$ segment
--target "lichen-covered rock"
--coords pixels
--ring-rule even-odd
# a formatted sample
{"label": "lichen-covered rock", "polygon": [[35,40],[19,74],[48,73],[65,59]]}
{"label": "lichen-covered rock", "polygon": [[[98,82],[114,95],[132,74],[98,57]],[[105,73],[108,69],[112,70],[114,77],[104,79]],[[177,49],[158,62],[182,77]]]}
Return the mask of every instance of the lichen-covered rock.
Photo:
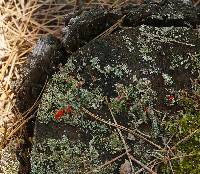
{"label": "lichen-covered rock", "polygon": [[[32,154],[32,173],[86,173],[97,168],[113,158],[124,152],[124,146],[114,124],[112,116],[113,114],[118,124],[123,126],[133,131],[126,131],[122,130],[124,138],[133,156],[146,164],[156,157],[156,151],[164,145],[165,138],[167,138],[162,128],[162,120],[169,117],[175,117],[179,108],[176,103],[176,99],[181,89],[191,91],[191,79],[197,77],[197,72],[200,67],[198,53],[200,42],[197,32],[191,29],[180,27],[164,27],[158,28],[143,25],[135,28],[123,28],[105,37],[91,42],[76,52],[61,69],[59,73],[55,74],[48,84],[48,87],[43,96],[38,112],[36,124],[36,132]],[[121,159],[102,169],[95,173],[117,173],[121,165],[124,161]],[[55,117],[59,110],[63,110],[62,114],[59,118]],[[134,163],[134,170],[140,169]],[[94,113],[98,118],[93,117]]]}
{"label": "lichen-covered rock", "polygon": [[189,27],[195,27],[200,24],[199,15],[200,13],[199,8],[195,8],[194,6],[189,3],[187,3],[183,0],[162,0],[158,2],[160,3],[151,2],[150,4],[144,4],[140,6],[138,7],[140,8],[134,8],[133,4],[128,4],[127,6],[123,7],[122,8],[122,13],[128,15],[125,19],[124,23],[129,26],[136,26],[144,24],[147,25],[161,27],[175,26],[180,27],[184,26]]}
{"label": "lichen-covered rock", "polygon": [[[66,63],[49,81],[42,98],[37,114],[34,140],[31,156],[31,174],[55,173],[64,174],[92,173],[105,174],[110,173],[117,174],[124,164],[130,164],[128,171],[137,172],[143,163],[147,166],[146,170],[150,170],[147,164],[160,157],[170,137],[165,130],[165,122],[169,119],[176,119],[181,108],[178,102],[181,90],[191,93],[193,87],[192,80],[198,77],[200,66],[199,50],[200,46],[199,31],[194,29],[199,23],[199,13],[197,9],[181,1],[170,0],[157,3],[136,6],[128,5],[119,10],[97,9],[85,12],[67,21],[63,31],[63,38],[62,43],[53,37],[41,39],[33,50],[24,69],[24,81],[20,81],[18,86],[22,85],[17,96],[17,103],[21,112],[27,110],[34,102],[40,93],[48,75],[52,74],[60,61]],[[134,160],[130,162],[130,157],[125,154],[126,149],[131,154]],[[111,28],[100,37],[96,37],[114,24]],[[162,170],[157,167],[156,170]]]}

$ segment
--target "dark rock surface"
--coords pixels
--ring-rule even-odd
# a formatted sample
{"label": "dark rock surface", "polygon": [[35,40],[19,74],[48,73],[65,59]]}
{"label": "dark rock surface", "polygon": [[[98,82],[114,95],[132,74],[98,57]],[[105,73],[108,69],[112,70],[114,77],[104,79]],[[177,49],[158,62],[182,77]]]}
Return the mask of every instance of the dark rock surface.
{"label": "dark rock surface", "polygon": [[33,53],[28,56],[27,61],[21,73],[23,77],[14,84],[13,90],[15,91],[17,100],[16,104],[20,111],[24,112],[33,105],[33,102],[40,93],[46,77],[51,75],[58,67],[58,63],[65,63],[67,58],[80,47],[84,46],[87,43],[103,32],[114,24],[124,16],[124,19],[119,26],[127,27],[128,26],[133,27],[143,25],[147,25],[157,27],[171,27],[169,26],[195,28],[200,24],[199,15],[200,17],[200,10],[180,0],[179,1],[169,0],[164,0],[159,3],[149,3],[138,6],[131,4],[124,5],[119,9],[107,9],[99,6],[95,8],[76,15],[76,13],[66,17],[66,25],[63,29],[63,36],[62,43],[57,39],[52,36],[44,37],[40,39],[33,50]]}
{"label": "dark rock surface", "polygon": [[135,26],[137,26],[143,24],[147,25],[160,27],[169,26],[177,26],[184,27],[182,26],[191,27],[195,27],[200,24],[199,23],[199,17],[200,13],[199,9],[192,6],[180,0],[175,1],[173,0],[165,0],[158,3],[153,3],[148,5],[146,4],[141,5],[139,8],[132,8],[134,9],[130,10],[131,6],[130,4],[121,11],[124,13],[128,13],[127,19],[125,21],[126,25]]}
{"label": "dark rock surface", "polygon": [[[87,108],[91,112],[109,122],[113,122],[111,114],[106,103],[105,97],[108,97],[118,124],[123,126],[132,130],[136,129],[151,137],[150,140],[162,147],[165,135],[162,131],[162,120],[164,117],[175,117],[179,108],[173,100],[165,101],[169,96],[173,96],[175,101],[180,90],[184,89],[190,91],[192,86],[190,81],[196,74],[196,70],[199,69],[198,61],[191,64],[191,56],[195,56],[200,46],[200,41],[198,37],[198,33],[190,29],[182,27],[178,28],[174,27],[158,28],[143,25],[135,28],[124,28],[110,35],[91,42],[76,52],[76,54],[70,57],[68,61],[59,73],[55,74],[49,83],[48,87],[43,96],[37,117],[35,142],[32,154],[32,169],[34,174],[42,171],[66,173],[84,173],[93,169],[111,159],[124,152],[123,144],[115,129],[90,117],[84,112],[83,108]],[[158,149],[151,144],[140,137],[131,134],[127,132],[123,132],[125,140],[132,151],[133,156],[147,163],[154,159],[153,155]],[[120,160],[105,169],[101,169],[98,173],[117,173],[121,163],[124,160]],[[57,110],[65,108],[65,114],[56,122],[54,116]],[[67,107],[72,106],[72,112],[67,113]],[[81,87],[77,87],[78,83],[82,84]],[[196,69],[192,68],[194,65]]]}
{"label": "dark rock surface", "polygon": [[63,28],[63,42],[66,49],[72,52],[77,50],[80,47],[84,45],[91,40],[113,25],[121,16],[121,14],[112,12],[110,12],[104,8],[100,7],[98,7],[84,12],[79,16],[74,16],[76,17],[70,19],[69,22],[66,19],[66,24],[68,25]]}
{"label": "dark rock surface", "polygon": [[27,57],[26,63],[21,73],[22,74],[22,78],[17,81],[13,86],[13,89],[16,93],[16,104],[20,112],[24,112],[28,110],[34,103],[38,97],[48,77],[50,77],[55,70],[58,69],[58,65],[59,63],[63,63],[67,61],[63,59],[63,54],[64,56],[66,52],[60,41],[52,36],[47,36],[49,37],[44,37],[40,38],[33,49],[31,54]]}
{"label": "dark rock surface", "polygon": [[[181,90],[191,92],[192,88],[191,80],[197,78],[200,67],[199,53],[200,45],[199,33],[196,29],[200,21],[198,9],[179,1],[168,0],[160,3],[146,4],[136,7],[130,4],[118,10],[100,9],[93,9],[71,19],[64,28],[62,43],[58,44],[55,51],[51,46],[47,55],[33,52],[33,56],[39,57],[38,64],[34,63],[38,69],[32,69],[29,62],[26,75],[29,79],[23,89],[26,91],[18,94],[28,94],[30,90],[34,92],[32,84],[43,84],[48,71],[52,70],[50,66],[56,64],[61,60],[66,61],[65,65],[61,67],[60,71],[54,74],[48,83],[42,98],[37,114],[34,141],[31,159],[32,173],[64,173],[71,174],[92,172],[101,174],[118,173],[127,156],[125,155],[112,163],[101,168],[97,168],[102,165],[125,152],[125,147],[118,131],[120,129],[127,147],[133,157],[146,164],[155,159],[158,151],[163,148],[168,137],[164,130],[163,124],[169,118],[176,118],[180,107],[177,103],[178,97]],[[118,21],[117,26],[111,32],[107,31],[102,37],[94,38]],[[19,101],[27,103],[24,108],[28,109],[28,96],[19,95]],[[141,168],[138,164],[133,163],[134,172]],[[36,50],[40,50],[40,41],[36,46]],[[116,120],[120,127],[114,123],[113,116]],[[42,87],[36,92],[37,96]],[[41,71],[43,78],[39,78]],[[44,68],[42,60],[46,63]],[[66,48],[63,50],[62,44]],[[119,21],[123,16],[123,20]]]}

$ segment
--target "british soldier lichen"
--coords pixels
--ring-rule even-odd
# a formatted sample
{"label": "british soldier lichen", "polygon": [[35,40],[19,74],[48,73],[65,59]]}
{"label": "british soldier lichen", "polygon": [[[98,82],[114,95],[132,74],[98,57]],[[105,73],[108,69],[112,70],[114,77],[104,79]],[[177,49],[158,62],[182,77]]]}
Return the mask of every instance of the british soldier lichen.
{"label": "british soldier lichen", "polygon": [[[36,172],[40,166],[43,173],[44,164],[49,167],[67,174],[69,168],[72,173],[84,173],[94,169],[124,152],[124,146],[116,128],[112,115],[116,118],[118,124],[127,128],[133,131],[139,131],[145,138],[138,137],[132,132],[122,131],[123,136],[134,156],[145,164],[154,159],[163,161],[166,154],[165,143],[166,138],[165,126],[169,123],[169,129],[173,129],[173,124],[175,123],[176,128],[187,125],[198,117],[194,112],[182,112],[179,116],[178,97],[178,93],[184,86],[186,82],[189,87],[187,76],[191,74],[190,70],[192,66],[188,66],[189,61],[187,53],[191,50],[185,48],[192,48],[192,54],[196,48],[193,45],[192,40],[184,38],[191,34],[191,30],[185,28],[167,27],[161,28],[142,25],[134,28],[125,28],[97,41],[92,41],[90,46],[86,46],[77,51],[77,53],[71,56],[66,64],[61,68],[60,72],[53,76],[42,98],[37,117],[39,124],[44,124],[48,127],[51,127],[52,118],[58,118],[58,131],[63,137],[59,139],[46,137],[40,144],[36,145],[35,150],[39,152],[50,150],[47,159],[42,153],[40,157],[36,152],[33,156],[34,160],[33,167]],[[119,169],[120,160],[95,173],[116,173]],[[70,136],[65,135],[72,126],[77,137],[70,138]],[[198,61],[195,56],[194,61],[195,71],[198,71]],[[174,118],[178,116],[180,120],[170,124],[169,119]],[[186,132],[194,130],[190,129],[183,133],[177,133],[187,137]],[[135,170],[139,169],[139,165],[134,165]],[[88,112],[83,112],[84,107]],[[197,136],[195,142],[199,139]],[[179,75],[183,75],[182,79]],[[162,150],[158,150],[159,146]]]}

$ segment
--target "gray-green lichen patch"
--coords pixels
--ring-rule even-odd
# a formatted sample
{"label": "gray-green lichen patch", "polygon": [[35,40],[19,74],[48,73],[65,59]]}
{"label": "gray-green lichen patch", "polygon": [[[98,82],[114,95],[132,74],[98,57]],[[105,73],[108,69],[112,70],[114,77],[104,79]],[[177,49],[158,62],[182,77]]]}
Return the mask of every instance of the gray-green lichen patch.
{"label": "gray-green lichen patch", "polygon": [[17,142],[15,141],[13,141],[7,145],[1,152],[0,167],[0,174],[17,174],[19,170],[19,162],[16,155],[16,146]]}
{"label": "gray-green lichen patch", "polygon": [[[55,139],[49,138],[42,142],[37,148],[37,153],[34,153],[35,148],[34,150],[33,148],[33,157],[34,161],[32,163],[32,173],[36,173],[40,174],[47,173],[54,174],[55,172],[58,173],[66,173],[70,174],[74,173],[76,174],[80,173],[81,174],[94,169],[95,167],[99,167],[97,166],[104,163],[99,163],[99,158],[103,155],[98,151],[95,140],[96,142],[97,140],[93,137],[88,143],[87,141],[87,146],[80,141],[78,140],[75,142],[70,141],[64,134],[61,139]],[[121,150],[120,148],[120,144],[118,147],[119,142],[118,137],[116,140],[116,137],[112,137],[114,139],[116,144],[104,144],[108,149],[112,150],[112,148],[116,149],[117,150]],[[96,172],[99,173],[113,173],[115,172],[111,169],[102,169],[101,172]],[[111,137],[107,137],[107,138],[111,138]]]}
{"label": "gray-green lichen patch", "polygon": [[[133,131],[121,130],[125,141],[130,149],[133,156],[140,161],[146,164],[157,157],[157,150],[164,145],[163,141],[167,138],[163,130],[162,124],[166,117],[174,117],[179,109],[176,102],[177,95],[181,89],[191,92],[191,79],[197,77],[199,68],[198,56],[200,45],[197,32],[191,29],[180,27],[164,27],[158,28],[143,25],[135,28],[123,28],[103,38],[97,39],[87,44],[70,57],[67,63],[61,68],[60,72],[56,73],[49,82],[41,101],[37,116],[34,143],[31,160],[32,166],[32,173],[36,174],[43,173],[85,173],[95,170],[95,173],[103,174],[112,173],[118,173],[120,166],[128,156],[126,156],[113,162],[109,165],[97,170],[99,166],[125,152],[123,143],[113,122],[113,114],[118,124],[123,126]],[[134,172],[141,167],[133,163]],[[133,134],[135,130],[138,134]]]}
{"label": "gray-green lichen patch", "polygon": [[197,9],[192,6],[189,2],[184,3],[182,0],[175,0],[177,1],[172,0],[168,0],[168,3],[164,4],[166,5],[161,6],[161,8],[153,13],[150,17],[150,18],[155,19],[162,20],[166,20],[166,24],[167,22],[167,20],[180,20],[179,23],[180,23],[182,19],[186,19],[187,20],[191,18],[198,18],[198,16]]}

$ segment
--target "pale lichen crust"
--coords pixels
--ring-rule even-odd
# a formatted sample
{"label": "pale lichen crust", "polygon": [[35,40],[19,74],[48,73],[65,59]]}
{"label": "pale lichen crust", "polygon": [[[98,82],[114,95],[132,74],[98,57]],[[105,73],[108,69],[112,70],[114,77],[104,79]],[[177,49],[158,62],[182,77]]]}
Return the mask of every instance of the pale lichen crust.
{"label": "pale lichen crust", "polygon": [[[179,109],[176,99],[181,89],[191,91],[191,79],[197,77],[200,64],[199,61],[199,48],[200,44],[197,31],[183,27],[152,27],[143,25],[135,28],[123,28],[105,37],[92,41],[80,49],[73,55],[69,58],[67,63],[61,68],[60,72],[56,73],[48,83],[47,87],[41,101],[37,116],[34,144],[32,155],[32,173],[69,173],[67,174],[85,173],[95,170],[95,173],[103,174],[112,173],[117,173],[121,165],[126,157],[121,158],[108,165],[98,169],[99,166],[125,152],[124,146],[115,126],[113,126],[113,121],[112,114],[116,119],[118,124],[132,131],[123,131],[123,136],[134,157],[146,164],[157,157],[158,153],[159,147],[163,147],[163,143],[167,137],[164,131],[163,124],[167,118],[174,117]],[[59,110],[63,111],[58,120],[55,115]],[[134,164],[134,170],[136,171],[141,167]],[[135,131],[146,139],[139,137],[133,133]],[[99,120],[92,116],[94,115],[101,118]],[[153,142],[156,146],[149,142]]]}

